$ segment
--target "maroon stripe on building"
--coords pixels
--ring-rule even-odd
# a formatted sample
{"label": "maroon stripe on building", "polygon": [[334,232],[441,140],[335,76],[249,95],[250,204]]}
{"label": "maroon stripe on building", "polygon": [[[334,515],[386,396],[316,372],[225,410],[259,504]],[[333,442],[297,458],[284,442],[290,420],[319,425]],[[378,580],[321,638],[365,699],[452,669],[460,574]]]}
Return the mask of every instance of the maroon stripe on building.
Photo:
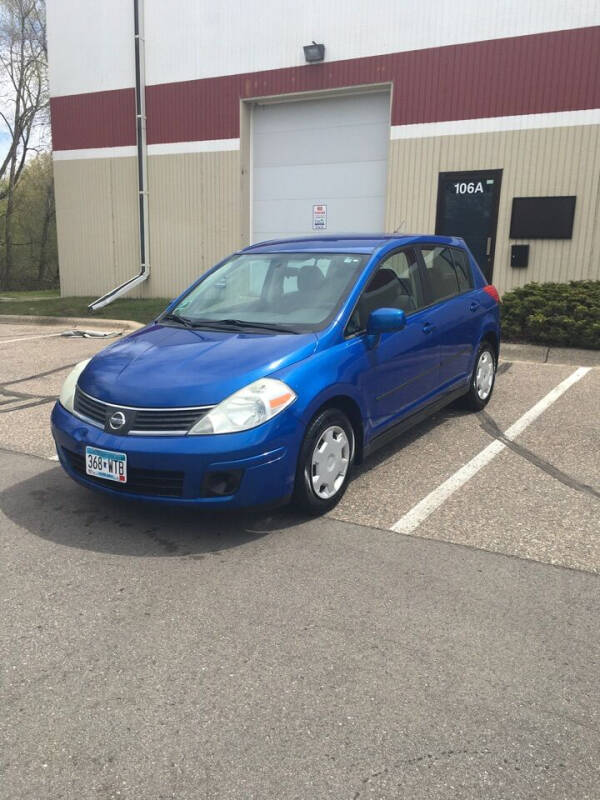
{"label": "maroon stripe on building", "polygon": [[[146,90],[147,136],[148,144],[235,138],[239,136],[239,99],[388,82],[394,84],[392,117],[393,125],[577,110],[600,107],[600,26],[463,44],[282,69],[149,86]],[[131,144],[135,142],[132,89],[130,104],[122,98],[111,102],[107,96],[121,93],[107,92],[52,99],[54,149],[70,149]],[[104,104],[110,104],[110,114],[100,113],[94,108],[100,96]]]}
{"label": "maroon stripe on building", "polygon": [[133,88],[56,97],[50,99],[53,149],[58,150],[136,145],[135,95]]}

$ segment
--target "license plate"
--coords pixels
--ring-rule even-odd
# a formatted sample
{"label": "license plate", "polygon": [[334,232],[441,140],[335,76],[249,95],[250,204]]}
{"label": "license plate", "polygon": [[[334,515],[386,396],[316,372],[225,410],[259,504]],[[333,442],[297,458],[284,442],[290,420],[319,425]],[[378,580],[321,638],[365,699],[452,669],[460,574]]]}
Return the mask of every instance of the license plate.
{"label": "license plate", "polygon": [[97,477],[122,483],[126,483],[127,479],[127,454],[86,446],[86,474]]}

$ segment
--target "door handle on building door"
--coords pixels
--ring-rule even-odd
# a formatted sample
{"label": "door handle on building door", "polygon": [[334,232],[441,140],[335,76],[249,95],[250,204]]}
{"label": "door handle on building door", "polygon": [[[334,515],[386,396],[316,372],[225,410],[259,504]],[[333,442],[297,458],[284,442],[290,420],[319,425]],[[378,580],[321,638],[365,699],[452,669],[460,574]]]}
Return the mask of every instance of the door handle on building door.
{"label": "door handle on building door", "polygon": [[488,235],[487,239],[486,250],[486,255],[489,257],[491,254],[492,237]]}

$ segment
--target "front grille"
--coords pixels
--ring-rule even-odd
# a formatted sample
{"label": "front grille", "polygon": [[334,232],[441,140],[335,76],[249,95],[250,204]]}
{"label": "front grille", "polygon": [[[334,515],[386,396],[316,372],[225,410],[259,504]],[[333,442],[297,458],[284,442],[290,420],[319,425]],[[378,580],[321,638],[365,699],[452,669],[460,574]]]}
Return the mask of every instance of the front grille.
{"label": "front grille", "polygon": [[[105,428],[106,420],[117,410],[123,410],[128,420],[127,428],[121,432],[134,435],[152,435],[185,434],[198,421],[209,412],[212,406],[185,408],[165,408],[161,409],[125,407],[106,403],[90,396],[77,387],[75,392],[74,407],[75,412],[100,427]],[[111,430],[112,435],[120,432]]]}
{"label": "front grille", "polygon": [[106,412],[106,408],[105,404],[85,394],[78,387],[76,388],[74,405],[75,411],[104,427]]}
{"label": "front grille", "polygon": [[184,472],[176,471],[154,470],[127,467],[127,483],[124,484],[100,478],[86,474],[85,461],[84,455],[63,448],[63,452],[67,459],[73,471],[92,483],[118,491],[134,494],[151,496],[179,498],[183,495]]}
{"label": "front grille", "polygon": [[135,414],[135,419],[132,427],[138,432],[158,431],[162,432],[183,431],[189,430],[195,422],[205,415],[206,410],[194,409],[168,409],[163,410],[137,410]]}

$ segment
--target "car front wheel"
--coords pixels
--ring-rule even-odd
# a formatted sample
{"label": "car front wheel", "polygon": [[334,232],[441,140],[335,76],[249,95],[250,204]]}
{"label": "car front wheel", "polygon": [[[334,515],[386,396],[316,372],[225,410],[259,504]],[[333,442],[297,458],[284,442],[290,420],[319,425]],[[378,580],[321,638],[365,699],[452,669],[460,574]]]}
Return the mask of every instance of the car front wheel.
{"label": "car front wheel", "polygon": [[355,448],[355,439],[352,425],[344,413],[337,409],[326,409],[313,420],[306,431],[299,457],[295,489],[295,502],[303,510],[315,516],[325,513],[334,507],[342,497],[347,487],[354,458]]}

